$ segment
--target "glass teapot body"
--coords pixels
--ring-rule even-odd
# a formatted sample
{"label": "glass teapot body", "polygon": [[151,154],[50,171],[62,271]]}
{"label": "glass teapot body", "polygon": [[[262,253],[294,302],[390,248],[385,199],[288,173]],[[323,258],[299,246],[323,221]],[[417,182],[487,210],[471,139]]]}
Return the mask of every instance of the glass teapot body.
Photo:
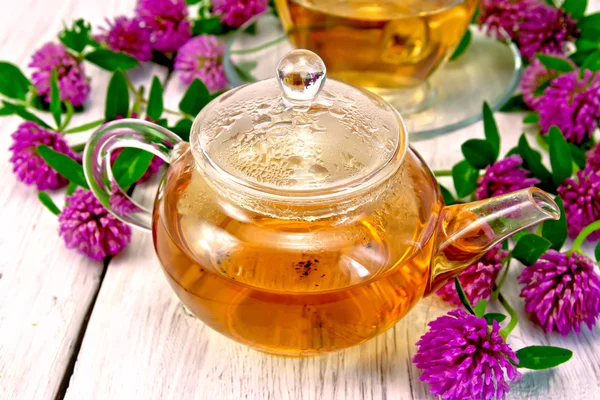
{"label": "glass teapot body", "polygon": [[[93,134],[84,151],[83,164],[87,182],[99,201],[122,221],[153,232],[155,248],[169,282],[188,309],[209,326],[235,340],[265,352],[293,356],[312,355],[356,345],[392,327],[422,296],[431,293],[507,236],[543,220],[559,217],[559,209],[548,194],[533,188],[483,201],[445,207],[432,172],[407,144],[407,134],[400,114],[382,99],[359,88],[326,79],[325,64],[313,53],[297,50],[286,55],[279,64],[276,78],[226,92],[204,108],[194,121],[190,145],[162,127],[146,121],[126,119],[105,124]],[[118,184],[111,168],[111,152],[127,146],[149,151],[170,164],[160,186],[153,211],[136,204]]]}
{"label": "glass teapot body", "polygon": [[315,210],[298,209],[282,204],[252,204],[247,208],[239,198],[234,201],[219,191],[195,163],[190,151],[186,150],[169,168],[159,190],[154,210],[153,233],[156,251],[170,283],[183,303],[205,323],[226,336],[262,351],[285,355],[308,355],[341,349],[367,340],[391,327],[424,295],[428,284],[435,231],[442,206],[433,177],[416,154],[409,149],[400,169],[379,187],[355,197],[341,206],[322,204],[321,209],[335,211],[317,218],[311,217]]}

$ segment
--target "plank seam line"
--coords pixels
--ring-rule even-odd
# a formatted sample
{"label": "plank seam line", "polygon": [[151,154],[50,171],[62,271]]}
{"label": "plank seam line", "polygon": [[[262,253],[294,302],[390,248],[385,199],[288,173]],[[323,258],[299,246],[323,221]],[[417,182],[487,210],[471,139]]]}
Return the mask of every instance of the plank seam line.
{"label": "plank seam line", "polygon": [[70,381],[73,375],[75,367],[87,329],[92,314],[108,269],[109,264],[112,258],[105,259],[103,268],[99,278],[99,283],[84,316],[80,329],[73,343],[73,348],[64,373],[60,381],[54,400],[63,400],[69,387]]}

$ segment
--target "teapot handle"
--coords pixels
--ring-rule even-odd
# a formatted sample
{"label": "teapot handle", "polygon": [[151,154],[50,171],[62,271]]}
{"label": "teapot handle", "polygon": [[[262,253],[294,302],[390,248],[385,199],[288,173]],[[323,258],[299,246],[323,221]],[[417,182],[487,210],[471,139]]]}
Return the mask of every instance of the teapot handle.
{"label": "teapot handle", "polygon": [[175,146],[183,142],[176,134],[156,124],[138,119],[123,119],[105,124],[93,133],[85,148],[83,155],[83,166],[85,177],[91,190],[105,208],[121,221],[150,232],[152,228],[152,211],[139,205],[124,191],[120,188],[113,173],[111,163],[111,153],[117,149],[126,148],[137,148],[151,153],[159,157],[167,163],[171,163],[172,159],[171,153]]}

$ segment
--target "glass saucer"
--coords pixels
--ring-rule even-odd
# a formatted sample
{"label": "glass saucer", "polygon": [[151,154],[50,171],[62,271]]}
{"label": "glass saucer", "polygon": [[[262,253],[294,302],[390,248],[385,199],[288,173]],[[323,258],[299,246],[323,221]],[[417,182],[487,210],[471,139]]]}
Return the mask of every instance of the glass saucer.
{"label": "glass saucer", "polygon": [[[416,112],[405,112],[409,98],[419,92],[412,89],[401,89],[379,93],[401,112],[413,141],[427,139],[465,127],[480,120],[483,101],[487,101],[494,111],[498,110],[513,94],[518,85],[522,70],[522,64],[519,52],[514,44],[501,42],[488,37],[476,27],[472,26],[472,43],[466,52],[456,60],[448,62],[445,66],[435,73],[421,89],[428,92],[428,104],[419,104]],[[226,47],[224,59],[225,70],[230,83],[235,86],[254,81],[273,77],[277,63],[292,47],[287,39],[277,18],[269,11],[249,21],[241,28],[231,35]]]}

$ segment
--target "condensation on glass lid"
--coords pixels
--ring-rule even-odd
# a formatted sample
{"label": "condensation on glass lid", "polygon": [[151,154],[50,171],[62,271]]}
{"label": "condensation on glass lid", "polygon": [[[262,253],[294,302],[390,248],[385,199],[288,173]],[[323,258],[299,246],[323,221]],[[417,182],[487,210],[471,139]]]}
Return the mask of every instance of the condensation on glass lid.
{"label": "condensation on glass lid", "polygon": [[368,177],[385,165],[394,157],[402,157],[396,150],[406,148],[404,127],[397,112],[378,97],[364,90],[332,80],[327,80],[318,95],[307,106],[295,107],[284,98],[275,78],[231,90],[202,111],[192,134],[192,147],[195,153],[203,153],[214,166],[239,180],[269,188],[299,191],[339,187]]}

